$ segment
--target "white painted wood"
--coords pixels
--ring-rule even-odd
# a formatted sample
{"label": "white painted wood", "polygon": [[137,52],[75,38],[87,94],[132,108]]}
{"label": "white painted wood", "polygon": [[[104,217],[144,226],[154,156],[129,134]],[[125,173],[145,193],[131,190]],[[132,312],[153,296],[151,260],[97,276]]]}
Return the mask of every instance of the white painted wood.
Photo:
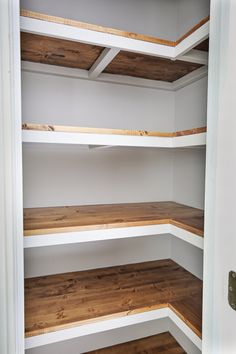
{"label": "white painted wood", "polygon": [[236,141],[235,137],[236,125],[235,117],[236,113],[235,97],[236,87],[235,77],[236,73],[235,61],[236,53],[235,39],[236,23],[236,11],[235,0],[211,0],[211,12],[209,72],[208,107],[208,127],[209,134],[207,140],[208,144],[206,170],[206,219],[205,223],[206,237],[205,241],[206,251],[204,261],[204,281],[203,324],[203,353],[226,354],[234,354],[236,349],[236,338],[235,334],[236,320],[236,313],[228,304],[228,272],[236,269],[236,262],[235,251],[236,247],[235,226],[235,207],[236,189],[235,184],[236,162]]}
{"label": "white painted wood", "polygon": [[25,17],[21,17],[21,31],[28,32],[40,35],[45,35],[53,37],[68,40],[77,41],[84,43],[92,44],[108,48],[117,48],[124,50],[155,56],[169,58],[173,58],[175,55],[175,48],[163,45],[153,43],[120,36],[115,35],[111,34],[93,31],[56,23],[49,22]]}
{"label": "white painted wood", "polygon": [[203,249],[203,238],[185,230],[175,226],[168,224],[163,224],[161,225],[151,225],[136,227],[129,227],[108,229],[96,230],[83,231],[54,234],[43,235],[27,236],[24,237],[24,247],[27,248],[50,246],[66,244],[109,240],[120,239],[134,237],[141,237],[155,235],[166,234],[170,234],[190,243],[195,246]]}
{"label": "white painted wood", "polygon": [[25,348],[27,349],[48,344],[79,337],[102,332],[122,327],[136,324],[164,318],[168,317],[169,313],[168,308],[161,308],[163,309],[154,310],[132,315],[124,316],[112,319],[105,320],[94,323],[82,325],[68,329],[60,330],[49,333],[31,337],[25,339]]}
{"label": "white painted wood", "polygon": [[22,190],[22,177],[21,124],[21,91],[20,68],[19,13],[19,1],[16,0],[0,1],[0,118],[0,226],[0,279],[1,283],[0,298],[0,352],[6,354],[24,354],[24,287],[23,259]]}
{"label": "white painted wood", "polygon": [[168,314],[170,319],[176,324],[178,328],[180,328],[187,337],[201,350],[202,346],[202,340],[188,327],[186,323],[181,320],[180,317],[175,314],[175,312],[170,309],[168,309]]}
{"label": "white painted wood", "polygon": [[182,56],[178,58],[178,60],[195,63],[199,64],[208,65],[208,52],[198,50],[194,49],[191,50]]}
{"label": "white painted wood", "polygon": [[58,38],[92,44],[108,48],[113,48],[130,51],[138,53],[172,59],[176,59],[182,56],[203,41],[209,36],[209,21],[194,32],[175,47],[148,42],[131,38],[123,37],[107,33],[98,32],[65,25],[21,16],[21,30],[24,32],[28,32],[40,35],[45,35]]}
{"label": "white painted wood", "polygon": [[197,81],[198,81],[204,77],[206,77],[208,73],[208,67],[206,66],[199,68],[179,79],[174,82],[173,83],[173,90],[176,91],[177,91]]}
{"label": "white painted wood", "polygon": [[124,327],[136,324],[143,323],[159,319],[170,318],[184,333],[198,348],[201,348],[201,339],[197,337],[193,331],[169,308],[164,308],[155,310],[142,313],[102,321],[95,323],[87,324],[72,328],[49,333],[31,337],[25,339],[25,348],[28,349],[33,348],[44,345],[49,344],[93,334]]}
{"label": "white painted wood", "polygon": [[174,148],[196,146],[206,145],[206,133],[202,133],[185,136],[171,138],[167,137],[159,137],[137,136],[120,135],[98,134],[76,133],[57,132],[47,131],[40,131],[22,130],[22,141],[25,143],[39,143],[62,144],[91,145],[104,146],[104,145],[113,146],[121,146],[144,147],[167,148]]}
{"label": "white painted wood", "polygon": [[96,79],[108,65],[116,56],[120,51],[120,49],[116,48],[105,48],[101,54],[91,67],[88,72],[88,77],[91,79]]}
{"label": "white painted wood", "polygon": [[173,143],[172,147],[176,148],[185,147],[202,146],[206,145],[206,133],[200,133],[198,134],[188,135],[171,138],[173,139]]}
{"label": "white painted wood", "polygon": [[209,21],[195,31],[181,42],[175,47],[175,59],[177,59],[185,54],[195,47],[203,41],[208,38],[209,34],[209,27],[210,21]]}
{"label": "white painted wood", "polygon": [[[159,90],[176,91],[199,80],[207,75],[208,69],[206,66],[201,68],[197,69],[172,83],[161,81],[151,80],[126,76],[103,73],[95,80],[101,82],[112,83],[131,86],[149,88]],[[23,72],[28,72],[39,73],[58,76],[75,78],[82,79],[89,79],[88,72],[87,70],[67,68],[51,65],[36,63],[22,61],[21,65]]]}

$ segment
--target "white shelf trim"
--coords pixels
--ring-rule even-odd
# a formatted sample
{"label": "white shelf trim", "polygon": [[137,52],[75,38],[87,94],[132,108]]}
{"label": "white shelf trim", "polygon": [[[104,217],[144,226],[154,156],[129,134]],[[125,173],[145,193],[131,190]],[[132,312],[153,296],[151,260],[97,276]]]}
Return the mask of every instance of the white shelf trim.
{"label": "white shelf trim", "polygon": [[80,145],[111,146],[141,147],[164,148],[175,148],[197,146],[201,146],[206,144],[206,133],[202,133],[182,136],[178,137],[163,137],[141,136],[122,135],[102,134],[79,133],[43,131],[23,130],[22,133],[22,141],[25,143],[40,143]]}
{"label": "white shelf trim", "polygon": [[25,349],[29,349],[70,339],[77,338],[92,334],[104,332],[109,330],[116,329],[140,323],[144,323],[149,321],[161,319],[166,318],[170,318],[197,347],[201,350],[201,339],[169,308],[167,307],[161,309],[149,311],[137,314],[114,318],[114,319],[105,320],[94,323],[82,325],[75,327],[71,328],[48,333],[31,337],[25,339]]}
{"label": "white shelf trim", "polygon": [[207,66],[198,69],[173,82],[173,83],[155,80],[146,79],[114,74],[103,73],[99,75],[96,80],[89,77],[88,71],[86,70],[69,68],[52,65],[44,64],[22,61],[21,66],[23,72],[29,72],[45,74],[58,76],[75,78],[89,80],[87,79],[93,80],[98,82],[102,82],[139,87],[170,91],[176,91],[206,76],[207,76],[208,70]]}
{"label": "white shelf trim", "polygon": [[134,237],[143,237],[156,235],[169,234],[193,245],[203,250],[204,244],[204,238],[195,234],[173,225],[169,224],[161,224],[159,225],[152,225],[129,227],[94,230],[72,232],[41,235],[27,236],[24,237],[24,248],[30,248],[60,245],[78,243],[84,243],[89,242],[122,239]]}
{"label": "white shelf trim", "polygon": [[55,23],[21,16],[20,25],[21,31],[58,38],[101,46],[107,48],[113,48],[154,56],[162,57],[170,59],[176,59],[181,56],[182,56],[204,40],[209,36],[209,21],[195,31],[175,47],[129,38],[107,33],[98,32],[86,29],[70,26],[63,24]]}

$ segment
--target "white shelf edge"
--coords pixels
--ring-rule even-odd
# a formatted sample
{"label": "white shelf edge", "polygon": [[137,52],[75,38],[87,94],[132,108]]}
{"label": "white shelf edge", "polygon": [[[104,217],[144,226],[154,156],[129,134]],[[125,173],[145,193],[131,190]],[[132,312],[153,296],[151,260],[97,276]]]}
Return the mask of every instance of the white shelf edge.
{"label": "white shelf edge", "polygon": [[29,349],[38,347],[49,344],[93,334],[103,332],[128,326],[155,320],[166,318],[170,318],[197,347],[201,350],[201,340],[169,307],[164,308],[126,316],[114,318],[115,319],[102,320],[98,322],[94,323],[86,324],[71,328],[48,333],[31,337],[25,338],[25,349]]}
{"label": "white shelf edge", "polygon": [[203,349],[202,348],[202,342],[201,338],[197,336],[185,322],[178,316],[177,316],[173,310],[169,308],[169,319],[173,321],[179,329],[181,329],[184,334],[196,345],[199,350]]}
{"label": "white shelf edge", "polygon": [[20,25],[21,31],[35,34],[42,35],[85,43],[101,46],[107,48],[116,48],[120,50],[124,50],[148,55],[162,57],[174,60],[183,55],[199,44],[209,36],[209,21],[195,31],[175,47],[129,38],[108,33],[98,32],[90,30],[42,20],[21,16],[20,19]]}
{"label": "white shelf edge", "polygon": [[202,237],[178,227],[170,224],[161,224],[159,225],[152,225],[129,227],[94,230],[82,231],[63,233],[41,235],[27,236],[24,237],[24,248],[29,248],[42,247],[53,246],[77,243],[82,243],[89,242],[110,240],[131,238],[132,237],[142,237],[165,234],[169,234],[193,245],[203,250],[204,245],[204,241]]}
{"label": "white shelf edge", "polygon": [[21,16],[20,21],[20,25],[21,31],[30,33],[58,38],[90,44],[96,45],[108,48],[116,48],[121,50],[130,51],[143,54],[167,58],[175,58],[175,48],[170,46],[162,45],[145,41],[120,36],[107,33],[99,32],[66,25]]}
{"label": "white shelf edge", "polygon": [[197,69],[172,83],[163,81],[153,80],[122,75],[111,74],[103,73],[99,75],[96,79],[89,78],[89,72],[86,70],[63,67],[52,65],[36,63],[25,61],[21,61],[21,67],[23,72],[30,72],[35,73],[46,74],[55,76],[68,77],[99,82],[138,87],[148,88],[158,90],[172,91],[176,91],[194,82],[199,80],[207,75],[208,71],[208,67],[206,66]]}
{"label": "white shelf edge", "polygon": [[61,144],[79,145],[112,146],[140,147],[159,148],[173,148],[201,146],[206,144],[206,133],[202,133],[183,136],[171,138],[169,137],[134,136],[126,135],[99,134],[79,133],[61,132],[45,131],[23,130],[22,133],[22,143],[38,143]]}

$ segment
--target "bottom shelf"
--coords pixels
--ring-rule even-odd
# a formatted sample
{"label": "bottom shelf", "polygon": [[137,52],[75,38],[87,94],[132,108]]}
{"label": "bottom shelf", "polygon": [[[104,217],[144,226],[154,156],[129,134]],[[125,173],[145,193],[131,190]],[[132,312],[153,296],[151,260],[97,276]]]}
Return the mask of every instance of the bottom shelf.
{"label": "bottom shelf", "polygon": [[[148,314],[155,310],[163,310],[168,309],[184,323],[195,336],[201,337],[201,302],[202,282],[171,259],[155,261],[90,270],[25,279],[25,319],[26,327],[25,334],[28,341],[27,347],[36,346],[47,342],[41,337],[53,338],[53,342],[64,340],[77,336],[76,328],[85,328],[87,324],[92,324],[94,333],[104,327],[104,323],[118,318],[123,322],[134,315]],[[164,316],[168,316],[168,310]],[[33,341],[37,336],[37,342]]]}
{"label": "bottom shelf", "polygon": [[97,350],[87,353],[88,354],[118,354],[122,353],[129,354],[139,354],[143,353],[148,354],[183,354],[187,353],[183,349],[169,332],[165,332],[160,334],[136,340],[105,348]]}

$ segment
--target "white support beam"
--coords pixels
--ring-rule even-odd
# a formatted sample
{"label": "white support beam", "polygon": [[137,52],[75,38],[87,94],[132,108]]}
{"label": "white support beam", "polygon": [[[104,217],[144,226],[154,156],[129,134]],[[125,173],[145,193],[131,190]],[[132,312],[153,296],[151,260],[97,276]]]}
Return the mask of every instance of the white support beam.
{"label": "white support beam", "polygon": [[116,48],[105,48],[101,54],[98,58],[94,63],[90,69],[88,73],[89,78],[92,79],[96,79],[103,71],[108,65],[115,57],[120,51],[120,49]]}
{"label": "white support beam", "polygon": [[194,63],[205,65],[208,65],[208,52],[198,50],[194,49],[192,49],[181,57],[178,58],[178,60]]}
{"label": "white support beam", "polygon": [[180,59],[178,58],[184,55],[184,54],[188,52],[209,37],[209,21],[202,26],[191,34],[178,44],[175,48],[175,59]]}

